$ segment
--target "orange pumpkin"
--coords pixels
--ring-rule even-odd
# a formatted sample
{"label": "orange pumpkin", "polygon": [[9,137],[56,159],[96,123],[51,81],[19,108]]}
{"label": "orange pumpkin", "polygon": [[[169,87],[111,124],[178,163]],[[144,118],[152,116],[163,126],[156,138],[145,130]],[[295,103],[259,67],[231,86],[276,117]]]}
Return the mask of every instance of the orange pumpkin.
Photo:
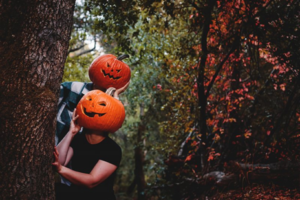
{"label": "orange pumpkin", "polygon": [[108,89],[109,87],[113,87],[117,89],[118,89],[124,86],[130,79],[131,75],[131,71],[129,67],[126,63],[122,62],[122,58],[123,59],[130,57],[127,55],[122,55],[117,58],[117,57],[111,54],[107,54],[98,57],[93,61],[89,68],[89,76],[91,81],[102,90]]}
{"label": "orange pumpkin", "polygon": [[99,90],[92,90],[83,96],[77,105],[76,109],[76,113],[80,117],[76,120],[80,126],[93,130],[97,130],[112,133],[116,131],[121,127],[123,122],[125,118],[125,110],[123,105],[120,101],[109,95]]}

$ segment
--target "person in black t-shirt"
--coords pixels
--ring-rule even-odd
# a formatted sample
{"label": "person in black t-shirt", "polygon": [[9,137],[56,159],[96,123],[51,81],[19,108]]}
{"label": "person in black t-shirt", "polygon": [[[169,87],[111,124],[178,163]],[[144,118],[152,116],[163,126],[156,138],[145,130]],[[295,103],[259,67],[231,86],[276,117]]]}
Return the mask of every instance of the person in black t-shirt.
{"label": "person in black t-shirt", "polygon": [[[76,122],[77,117],[75,108],[72,118],[69,131],[59,144],[55,148],[54,155],[56,160],[51,164],[56,167],[58,173],[72,183],[70,187],[63,184],[56,184],[56,199],[85,199],[90,200],[94,199],[105,200],[114,200],[115,198],[113,188],[113,184],[116,172],[116,170],[120,163],[122,154],[121,149],[118,144],[108,137],[108,133],[86,129],[83,129],[83,134],[77,134],[81,128]],[[65,167],[69,162],[72,157],[72,169]]]}

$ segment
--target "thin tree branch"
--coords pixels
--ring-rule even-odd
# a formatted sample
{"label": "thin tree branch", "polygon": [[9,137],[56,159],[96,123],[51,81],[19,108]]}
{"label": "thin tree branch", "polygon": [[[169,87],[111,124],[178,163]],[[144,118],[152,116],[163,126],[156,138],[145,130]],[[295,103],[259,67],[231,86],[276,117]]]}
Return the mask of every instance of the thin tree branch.
{"label": "thin tree branch", "polygon": [[72,49],[71,48],[68,52],[68,54],[79,50],[83,48],[85,48],[83,47],[87,45],[85,44],[81,45],[79,47]]}
{"label": "thin tree branch", "polygon": [[77,57],[91,52],[95,50],[96,49],[96,45],[97,41],[96,42],[96,37],[94,37],[94,44],[93,48],[90,49],[82,52],[74,56],[76,56]]}
{"label": "thin tree branch", "polygon": [[221,62],[218,67],[214,75],[207,88],[207,91],[205,95],[206,99],[209,95],[209,93],[213,85],[216,78],[223,66],[225,62],[226,62],[230,55],[231,54],[233,53],[238,45],[238,41],[240,41],[236,38],[231,49],[225,57]]}

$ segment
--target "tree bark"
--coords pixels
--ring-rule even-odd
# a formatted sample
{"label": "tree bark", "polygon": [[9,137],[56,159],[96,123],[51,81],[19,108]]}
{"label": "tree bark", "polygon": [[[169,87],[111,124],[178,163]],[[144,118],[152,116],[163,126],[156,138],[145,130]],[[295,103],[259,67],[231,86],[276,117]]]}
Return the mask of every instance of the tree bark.
{"label": "tree bark", "polygon": [[67,55],[68,45],[70,37],[75,0],[36,1],[22,0],[0,0],[0,69],[2,73],[0,80],[0,150],[0,199],[54,199],[54,172],[51,164],[53,160],[54,135],[55,131],[57,103],[59,88],[62,79],[64,63]]}

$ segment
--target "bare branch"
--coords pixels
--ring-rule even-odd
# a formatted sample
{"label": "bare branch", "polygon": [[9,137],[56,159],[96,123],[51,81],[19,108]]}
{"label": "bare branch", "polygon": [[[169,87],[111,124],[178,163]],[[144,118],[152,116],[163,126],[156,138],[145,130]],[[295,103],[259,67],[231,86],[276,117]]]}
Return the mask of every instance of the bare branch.
{"label": "bare branch", "polygon": [[97,41],[96,42],[96,38],[94,35],[94,44],[93,48],[92,48],[88,50],[86,50],[74,56],[80,56],[91,52],[95,50],[96,49],[96,45]]}
{"label": "bare branch", "polygon": [[68,52],[68,54],[79,50],[83,48],[85,48],[83,47],[87,45],[85,44],[81,45],[79,47],[72,49],[71,48]]}

